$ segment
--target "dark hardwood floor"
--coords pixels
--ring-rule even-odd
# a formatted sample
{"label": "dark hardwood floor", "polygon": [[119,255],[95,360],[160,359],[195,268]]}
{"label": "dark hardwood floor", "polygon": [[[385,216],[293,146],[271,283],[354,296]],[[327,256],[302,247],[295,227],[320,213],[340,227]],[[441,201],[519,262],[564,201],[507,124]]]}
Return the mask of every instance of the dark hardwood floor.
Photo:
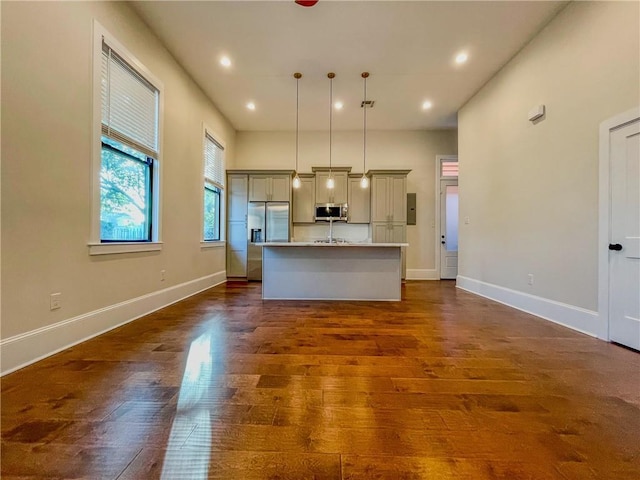
{"label": "dark hardwood floor", "polygon": [[261,302],[259,283],[229,283],[209,290],[1,378],[1,476],[4,480],[57,478],[90,479],[474,479],[562,479],[640,479],[640,355],[456,289],[452,282],[409,282],[403,286],[403,302]]}

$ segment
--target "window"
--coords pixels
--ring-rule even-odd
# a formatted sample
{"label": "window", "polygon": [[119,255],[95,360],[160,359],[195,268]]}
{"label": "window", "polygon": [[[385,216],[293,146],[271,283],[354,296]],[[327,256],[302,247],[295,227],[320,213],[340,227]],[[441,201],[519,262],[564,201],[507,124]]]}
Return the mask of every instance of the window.
{"label": "window", "polygon": [[204,151],[204,204],[203,227],[203,241],[221,241],[221,198],[224,187],[224,157],[223,159],[224,148],[209,133],[205,128]]}
{"label": "window", "polygon": [[152,237],[152,201],[153,167],[154,159],[107,137],[103,135],[101,151],[100,192],[100,236],[102,242],[119,241],[150,241]]}
{"label": "window", "polygon": [[159,217],[160,153],[161,83],[115,39],[95,21],[94,50],[94,119],[95,128],[94,167],[93,220],[89,254],[119,253],[136,251],[159,250]]}
{"label": "window", "polygon": [[457,160],[441,160],[441,177],[458,177],[458,164]]}

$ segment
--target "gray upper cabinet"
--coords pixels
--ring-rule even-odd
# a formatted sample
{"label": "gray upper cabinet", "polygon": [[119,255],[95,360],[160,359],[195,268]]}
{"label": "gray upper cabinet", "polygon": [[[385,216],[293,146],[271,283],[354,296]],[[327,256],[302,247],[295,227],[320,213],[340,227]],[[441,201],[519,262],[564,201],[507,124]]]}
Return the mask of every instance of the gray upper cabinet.
{"label": "gray upper cabinet", "polygon": [[355,224],[359,223],[366,224],[370,223],[371,187],[363,188],[360,185],[361,175],[357,174],[350,174],[348,177],[348,207],[349,223]]}
{"label": "gray upper cabinet", "polygon": [[371,180],[371,184],[372,222],[393,222],[406,223],[406,178],[408,171],[401,173],[396,174],[382,173],[383,174],[372,173]]}
{"label": "gray upper cabinet", "polygon": [[253,174],[249,176],[249,201],[290,201],[291,192],[290,175],[277,175]]}
{"label": "gray upper cabinet", "polygon": [[316,180],[314,174],[299,174],[301,185],[299,189],[293,189],[293,216],[292,214],[293,223],[315,223],[315,188]]}
{"label": "gray upper cabinet", "polygon": [[331,173],[334,179],[334,189],[327,188],[327,181],[329,177],[329,168],[324,168],[315,167],[312,169],[316,175],[316,203],[348,203],[348,174],[352,167],[340,167],[332,168]]}

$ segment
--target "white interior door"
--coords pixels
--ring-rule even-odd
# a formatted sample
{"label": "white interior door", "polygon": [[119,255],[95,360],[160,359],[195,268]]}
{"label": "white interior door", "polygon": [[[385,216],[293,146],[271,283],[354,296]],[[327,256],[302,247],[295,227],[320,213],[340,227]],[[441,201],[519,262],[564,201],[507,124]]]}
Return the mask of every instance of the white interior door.
{"label": "white interior door", "polygon": [[611,223],[609,253],[610,276],[609,291],[610,304],[609,309],[609,336],[612,341],[640,350],[640,120],[631,123],[610,132],[610,160],[611,196],[610,213]]}
{"label": "white interior door", "polygon": [[447,180],[441,180],[440,187],[440,279],[454,279],[457,277],[458,263],[458,183],[457,179],[451,179]]}

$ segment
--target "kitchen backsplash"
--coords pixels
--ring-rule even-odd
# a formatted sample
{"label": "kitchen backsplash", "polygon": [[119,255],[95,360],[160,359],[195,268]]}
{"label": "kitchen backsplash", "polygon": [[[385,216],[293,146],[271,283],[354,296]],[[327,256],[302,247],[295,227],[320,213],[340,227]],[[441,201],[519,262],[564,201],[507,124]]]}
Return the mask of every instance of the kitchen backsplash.
{"label": "kitchen backsplash", "polygon": [[[356,243],[371,242],[369,229],[369,225],[365,224],[348,224],[336,221],[333,225],[333,238]],[[292,241],[298,241],[302,242],[320,240],[326,239],[329,234],[329,222],[324,222],[311,225],[294,225],[292,237]]]}

